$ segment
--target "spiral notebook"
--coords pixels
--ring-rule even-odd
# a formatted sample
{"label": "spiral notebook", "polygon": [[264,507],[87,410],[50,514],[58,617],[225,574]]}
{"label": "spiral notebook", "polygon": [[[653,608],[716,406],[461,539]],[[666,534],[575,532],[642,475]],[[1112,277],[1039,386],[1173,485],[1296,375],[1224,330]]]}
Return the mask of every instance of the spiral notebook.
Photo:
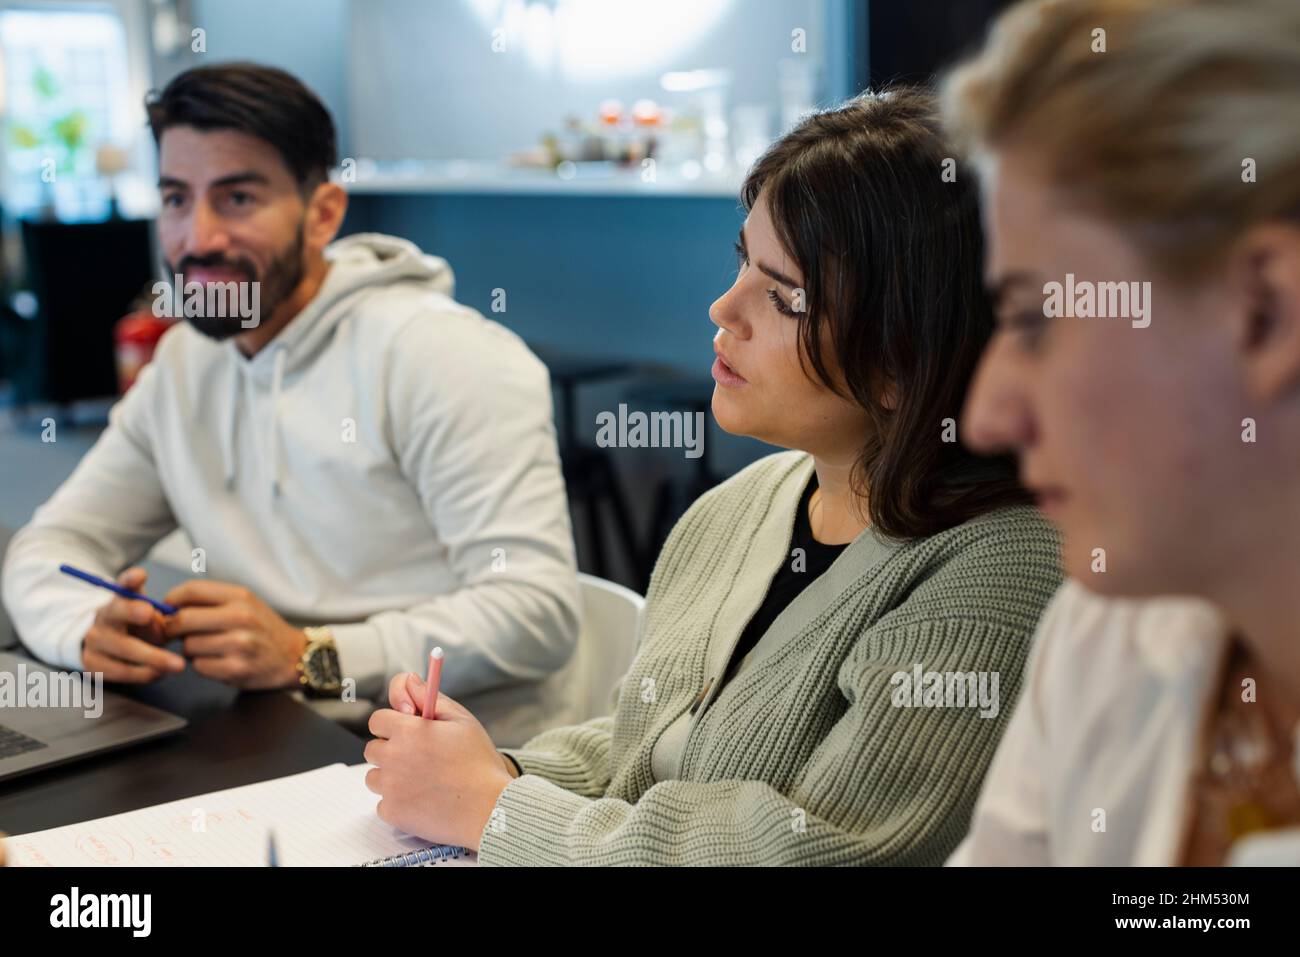
{"label": "spiral notebook", "polygon": [[280,866],[461,866],[477,864],[477,855],[463,848],[432,844],[406,834],[380,820],[374,811],[379,798],[364,786],[364,776],[370,766],[335,764],[295,775],[211,793],[91,821],[7,838],[5,842],[10,864],[28,866],[266,866],[269,834],[273,832]]}

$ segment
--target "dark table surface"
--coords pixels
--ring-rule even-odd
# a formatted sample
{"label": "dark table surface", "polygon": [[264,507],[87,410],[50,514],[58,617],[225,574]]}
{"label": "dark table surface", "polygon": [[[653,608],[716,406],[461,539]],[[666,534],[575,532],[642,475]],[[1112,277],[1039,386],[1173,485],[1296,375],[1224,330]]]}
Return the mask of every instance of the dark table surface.
{"label": "dark table surface", "polygon": [[[0,831],[17,834],[65,825],[314,769],[332,763],[361,764],[365,741],[284,692],[241,692],[189,670],[148,686],[105,686],[187,719],[190,724],[177,734],[0,782]],[[151,588],[166,589],[183,578],[178,572],[146,565],[151,571]],[[18,641],[0,608],[0,649]],[[0,524],[0,560],[10,539],[10,530]]]}

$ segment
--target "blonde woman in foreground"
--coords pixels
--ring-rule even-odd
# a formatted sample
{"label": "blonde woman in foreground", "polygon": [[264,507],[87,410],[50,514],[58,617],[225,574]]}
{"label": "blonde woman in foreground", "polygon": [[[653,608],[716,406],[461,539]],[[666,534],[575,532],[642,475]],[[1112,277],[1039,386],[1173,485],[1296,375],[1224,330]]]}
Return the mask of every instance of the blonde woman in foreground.
{"label": "blonde woman in foreground", "polygon": [[1067,0],[1018,6],[1002,18],[984,52],[953,75],[947,89],[949,120],[984,157],[988,274],[1000,322],[972,386],[962,426],[968,443],[982,451],[1016,450],[1022,478],[1063,533],[1067,583],[1041,622],[1022,695],[985,784],[969,835],[951,862],[978,864],[1300,864],[1300,362],[1300,4],[1291,0]]}

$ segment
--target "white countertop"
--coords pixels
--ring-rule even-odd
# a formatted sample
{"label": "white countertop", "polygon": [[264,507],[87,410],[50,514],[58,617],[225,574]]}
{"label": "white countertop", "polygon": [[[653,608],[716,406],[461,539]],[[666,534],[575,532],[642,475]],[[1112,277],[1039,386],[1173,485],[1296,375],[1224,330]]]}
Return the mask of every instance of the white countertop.
{"label": "white countertop", "polygon": [[695,177],[660,162],[651,181],[644,177],[640,168],[622,168],[609,164],[578,164],[558,172],[547,169],[516,167],[488,161],[390,161],[379,163],[360,161],[347,171],[351,179],[340,177],[337,170],[333,177],[353,195],[440,194],[569,195],[737,198],[744,173],[730,170],[715,174],[702,171]]}

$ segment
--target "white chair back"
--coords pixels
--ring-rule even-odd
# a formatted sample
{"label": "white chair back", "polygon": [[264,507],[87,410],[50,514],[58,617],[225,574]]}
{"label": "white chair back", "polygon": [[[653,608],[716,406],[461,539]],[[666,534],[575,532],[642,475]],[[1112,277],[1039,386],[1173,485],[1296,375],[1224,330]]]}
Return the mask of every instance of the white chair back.
{"label": "white chair back", "polygon": [[629,668],[636,653],[645,601],[641,595],[621,585],[580,572],[578,576],[583,607],[583,622],[574,656],[575,687],[585,693],[582,721],[612,713],[614,689]]}

